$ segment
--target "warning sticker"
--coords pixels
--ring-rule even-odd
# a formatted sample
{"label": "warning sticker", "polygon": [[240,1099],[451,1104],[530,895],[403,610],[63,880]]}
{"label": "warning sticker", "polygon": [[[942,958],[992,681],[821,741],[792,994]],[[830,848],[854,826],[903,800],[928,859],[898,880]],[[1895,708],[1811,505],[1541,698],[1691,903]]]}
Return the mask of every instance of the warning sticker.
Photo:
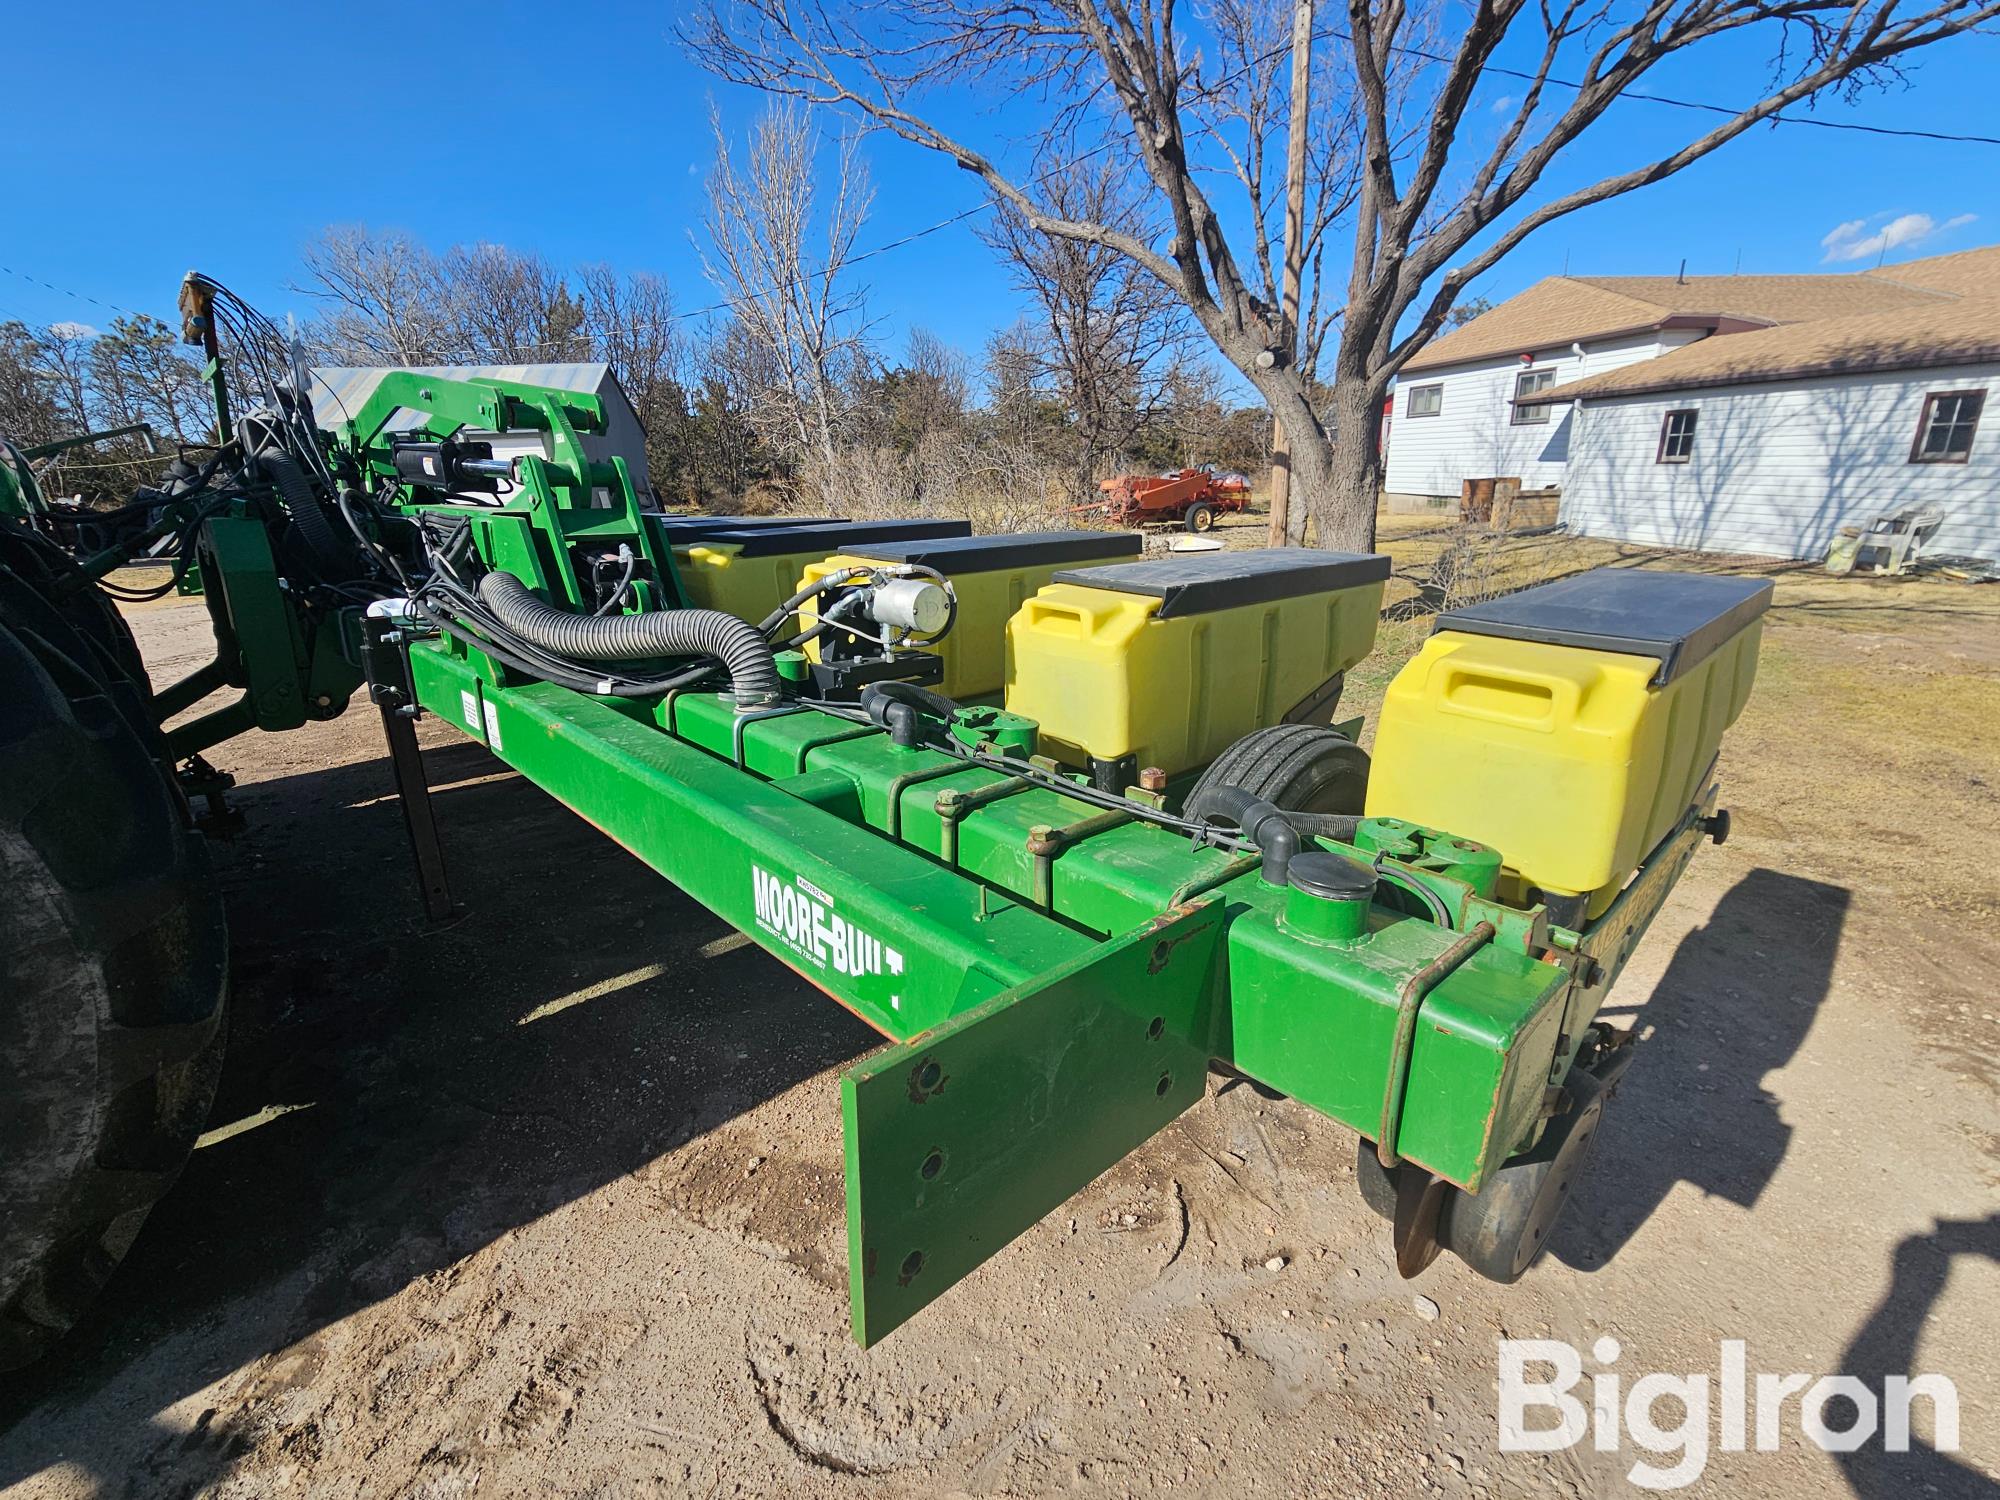
{"label": "warning sticker", "polygon": [[483,729],[479,701],[473,692],[461,690],[461,702],[463,718],[468,728],[476,735],[483,735]]}
{"label": "warning sticker", "polygon": [[487,741],[494,751],[501,751],[504,747],[496,706],[491,700],[483,701],[484,719]]}
{"label": "warning sticker", "polygon": [[[814,966],[851,977],[903,974],[904,956],[865,929],[834,912],[834,898],[802,877],[790,881],[751,865],[756,924]],[[891,1007],[899,1008],[900,996],[891,996]]]}

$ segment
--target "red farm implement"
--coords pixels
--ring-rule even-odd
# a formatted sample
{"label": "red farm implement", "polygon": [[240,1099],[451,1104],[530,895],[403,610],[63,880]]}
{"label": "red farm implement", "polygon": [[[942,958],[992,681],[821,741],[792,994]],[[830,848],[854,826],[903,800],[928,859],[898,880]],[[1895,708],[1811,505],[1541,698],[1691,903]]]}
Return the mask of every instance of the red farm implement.
{"label": "red farm implement", "polygon": [[1180,522],[1189,533],[1211,531],[1218,515],[1246,510],[1251,492],[1248,480],[1240,474],[1221,472],[1210,465],[1159,475],[1124,475],[1100,482],[1101,506],[1110,522],[1124,526]]}

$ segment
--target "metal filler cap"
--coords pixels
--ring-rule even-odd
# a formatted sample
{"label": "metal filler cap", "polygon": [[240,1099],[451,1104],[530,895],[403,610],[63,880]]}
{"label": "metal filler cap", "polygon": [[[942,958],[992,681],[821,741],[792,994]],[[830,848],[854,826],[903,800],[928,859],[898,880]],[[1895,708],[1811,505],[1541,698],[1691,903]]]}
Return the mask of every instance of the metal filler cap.
{"label": "metal filler cap", "polygon": [[1290,931],[1310,941],[1347,943],[1366,936],[1369,911],[1378,880],[1371,866],[1341,855],[1315,850],[1294,855],[1287,867],[1288,886],[1284,925]]}

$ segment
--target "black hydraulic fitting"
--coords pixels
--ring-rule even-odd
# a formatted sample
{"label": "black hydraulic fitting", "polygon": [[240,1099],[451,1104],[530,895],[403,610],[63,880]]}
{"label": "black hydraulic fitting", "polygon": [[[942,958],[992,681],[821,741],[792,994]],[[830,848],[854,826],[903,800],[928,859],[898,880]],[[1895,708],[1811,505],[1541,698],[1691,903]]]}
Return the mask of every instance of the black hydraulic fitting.
{"label": "black hydraulic fitting", "polygon": [[1237,787],[1229,786],[1211,789],[1205,799],[1208,808],[1234,820],[1243,834],[1258,846],[1262,860],[1260,876],[1267,884],[1282,886],[1287,884],[1290,861],[1301,849],[1301,835],[1280,808]]}

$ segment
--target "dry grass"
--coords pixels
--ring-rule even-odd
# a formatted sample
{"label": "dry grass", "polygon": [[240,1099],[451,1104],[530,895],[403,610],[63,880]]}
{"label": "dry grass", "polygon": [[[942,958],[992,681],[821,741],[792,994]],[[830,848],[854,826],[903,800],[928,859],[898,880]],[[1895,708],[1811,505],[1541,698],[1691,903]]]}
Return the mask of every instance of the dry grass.
{"label": "dry grass", "polygon": [[803,477],[800,487],[806,507],[863,520],[926,517],[966,518],[978,533],[1015,532],[1094,524],[1090,513],[1078,513],[1067,500],[1060,473],[1024,445],[931,434],[909,454],[886,448],[849,448],[836,453],[831,467],[820,465]]}

